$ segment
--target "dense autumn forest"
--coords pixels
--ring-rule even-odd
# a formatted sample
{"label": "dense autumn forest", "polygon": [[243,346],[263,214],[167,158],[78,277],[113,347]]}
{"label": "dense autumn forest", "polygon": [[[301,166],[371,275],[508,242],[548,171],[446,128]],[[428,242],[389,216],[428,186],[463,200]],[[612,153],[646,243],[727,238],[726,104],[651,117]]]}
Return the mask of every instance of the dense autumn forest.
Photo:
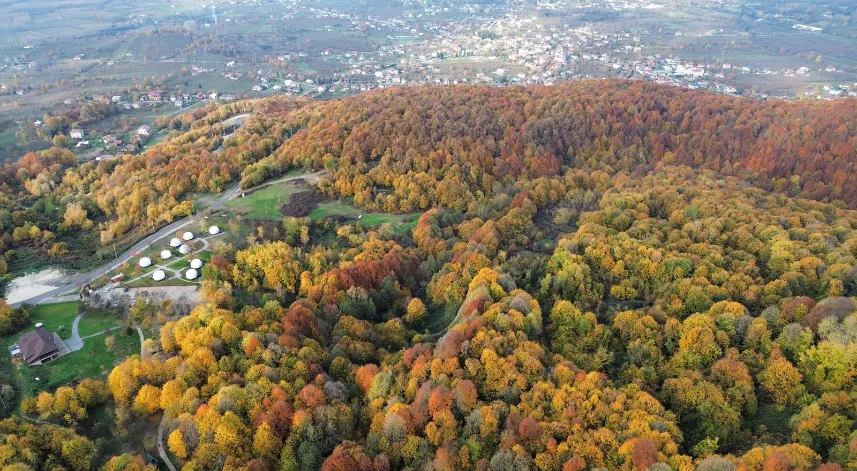
{"label": "dense autumn forest", "polygon": [[[857,107],[852,99],[832,102],[759,102],[638,82],[590,81],[551,87],[501,88],[466,86],[386,90],[330,102],[283,99],[244,102],[194,111],[171,121],[174,137],[144,154],[115,160],[79,164],[70,152],[57,148],[30,154],[0,171],[0,274],[28,269],[34,259],[51,260],[80,268],[110,260],[114,243],[125,247],[156,227],[193,212],[189,192],[219,192],[238,178],[246,189],[294,167],[330,168],[336,175],[324,191],[353,197],[358,204],[391,211],[425,210],[435,204],[460,210],[480,197],[493,195],[496,184],[509,185],[517,180],[561,176],[568,168],[644,174],[662,164],[714,169],[720,174],[741,176],[763,189],[854,207],[857,203],[853,183],[857,165]],[[224,118],[253,110],[254,119],[223,147]]]}
{"label": "dense autumn forest", "polygon": [[[152,470],[138,454],[111,455],[82,422],[99,403],[114,401],[116,434],[132,434],[135,423],[162,415],[169,450],[184,470],[561,470],[714,471],[857,470],[857,154],[857,102],[757,102],[636,82],[589,81],[542,88],[437,87],[384,90],[330,102],[269,99],[200,110],[173,120],[174,135],[144,155],[81,165],[59,148],[28,156],[3,170],[0,222],[9,267],[21,251],[43,251],[73,263],[191,212],[189,192],[218,192],[235,182],[247,189],[295,168],[327,169],[316,190],[373,210],[422,214],[409,234],[347,221],[284,217],[280,227],[222,247],[202,271],[201,304],[184,314],[169,303],[134,303],[125,315],[159,330],[154,356],[126,358],[104,381],[88,380],[25,400],[18,415],[0,422],[1,469]],[[254,114],[223,148],[223,119],[246,111]],[[1,309],[0,320],[12,326],[17,310]]]}

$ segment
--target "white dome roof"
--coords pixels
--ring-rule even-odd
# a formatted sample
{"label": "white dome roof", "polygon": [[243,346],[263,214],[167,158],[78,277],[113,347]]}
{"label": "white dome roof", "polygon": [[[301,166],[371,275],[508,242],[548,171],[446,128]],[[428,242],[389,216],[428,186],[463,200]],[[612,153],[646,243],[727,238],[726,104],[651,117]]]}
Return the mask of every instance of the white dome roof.
{"label": "white dome roof", "polygon": [[160,257],[162,259],[167,259],[171,258],[172,254],[173,253],[168,250],[163,250],[162,252],[161,250]]}
{"label": "white dome roof", "polygon": [[181,244],[181,240],[177,237],[172,239],[171,240],[169,243],[170,246],[175,247],[179,247]]}
{"label": "white dome roof", "polygon": [[191,249],[187,244],[184,244],[179,247],[179,249],[180,253],[185,254],[186,254],[190,253]]}
{"label": "white dome roof", "polygon": [[220,231],[219,227],[215,225],[214,225],[210,227],[208,232],[212,235],[215,235],[219,233]]}
{"label": "white dome roof", "polygon": [[183,240],[188,241],[193,239],[194,237],[193,233],[191,232],[184,232],[183,237],[182,235]]}
{"label": "white dome roof", "polygon": [[186,278],[190,280],[197,278],[198,274],[197,270],[192,268],[188,270],[187,270],[185,274]]}
{"label": "white dome roof", "polygon": [[151,259],[148,257],[143,257],[138,262],[140,267],[145,267],[143,268],[150,266],[152,263]]}
{"label": "white dome roof", "polygon": [[193,259],[190,263],[191,268],[196,269],[198,269],[202,267],[203,263],[200,259]]}
{"label": "white dome roof", "polygon": [[153,273],[152,277],[154,281],[160,281],[166,278],[166,273],[162,270],[157,270]]}

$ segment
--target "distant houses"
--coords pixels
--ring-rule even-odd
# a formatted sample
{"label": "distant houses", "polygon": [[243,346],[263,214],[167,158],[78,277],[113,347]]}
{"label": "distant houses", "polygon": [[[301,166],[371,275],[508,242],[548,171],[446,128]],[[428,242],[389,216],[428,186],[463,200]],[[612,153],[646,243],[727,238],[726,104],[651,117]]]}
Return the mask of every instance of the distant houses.
{"label": "distant houses", "polygon": [[84,136],[84,131],[80,129],[72,129],[69,134],[71,138],[76,139],[82,139]]}

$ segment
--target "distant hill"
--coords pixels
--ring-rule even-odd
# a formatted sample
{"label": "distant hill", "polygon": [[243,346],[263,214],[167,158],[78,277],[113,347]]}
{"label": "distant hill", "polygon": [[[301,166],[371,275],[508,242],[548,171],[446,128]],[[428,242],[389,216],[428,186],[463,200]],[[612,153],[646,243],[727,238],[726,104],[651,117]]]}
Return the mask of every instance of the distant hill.
{"label": "distant hill", "polygon": [[[388,172],[425,171],[440,179],[451,165],[459,164],[468,184],[477,183],[467,176],[473,167],[497,179],[557,175],[564,168],[648,170],[662,163],[685,164],[695,168],[709,168],[724,174],[750,176],[761,186],[821,200],[842,200],[852,207],[857,203],[857,193],[849,185],[857,171],[857,100],[789,102],[755,101],[640,82],[602,80],[575,82],[550,87],[498,88],[483,86],[418,87],[379,91],[330,102],[318,102],[282,117],[284,127],[300,129],[264,162],[244,170],[245,178],[255,182],[262,174],[252,175],[266,165],[301,164],[323,165],[327,152],[345,162],[357,163],[385,156],[380,167],[369,174],[378,183]],[[260,116],[276,116],[275,107]]]}

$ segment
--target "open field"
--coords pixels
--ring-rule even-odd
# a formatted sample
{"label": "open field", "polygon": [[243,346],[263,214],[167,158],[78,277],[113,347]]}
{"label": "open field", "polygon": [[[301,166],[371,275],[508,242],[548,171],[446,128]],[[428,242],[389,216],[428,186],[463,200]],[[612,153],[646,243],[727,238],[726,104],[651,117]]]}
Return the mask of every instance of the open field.
{"label": "open field", "polygon": [[81,350],[69,354],[45,365],[32,367],[22,366],[18,368],[22,398],[37,396],[41,391],[50,391],[67,384],[86,378],[105,378],[116,364],[123,359],[133,354],[139,354],[139,338],[136,332],[127,333],[121,329],[110,334],[116,339],[116,345],[114,351],[108,350],[104,344],[106,336],[100,336],[87,340]]}
{"label": "open field", "polygon": [[[284,211],[292,201],[292,197],[300,193],[311,192],[307,185],[299,182],[273,183],[262,189],[230,201],[225,207],[225,211],[217,216],[224,216],[228,219],[234,215],[239,215],[246,220],[272,221],[279,222],[284,218]],[[395,232],[401,234],[409,234],[418,221],[419,214],[395,214],[375,212],[370,212],[342,201],[323,201],[318,203],[311,201],[307,207],[303,201],[294,203],[302,206],[302,208],[288,208],[297,210],[299,214],[308,209],[307,217],[314,221],[318,221],[328,217],[340,218],[357,222],[366,227],[373,227],[388,223],[392,226]]]}
{"label": "open field", "polygon": [[364,226],[373,227],[388,223],[393,227],[394,232],[401,234],[409,234],[416,225],[419,218],[419,213],[403,214],[380,213],[368,212],[360,208],[338,201],[333,201],[320,204],[309,213],[309,217],[314,220],[320,220],[326,217],[339,217],[348,219],[352,219]]}
{"label": "open field", "polygon": [[30,309],[30,318],[32,323],[42,323],[48,332],[57,332],[61,338],[67,338],[70,334],[70,330],[74,319],[78,314],[78,307],[79,303],[76,301],[70,301],[61,303],[38,305]]}
{"label": "open field", "polygon": [[84,314],[79,324],[79,335],[84,338],[88,336],[96,334],[121,325],[122,323],[115,313],[108,310],[87,310]]}
{"label": "open field", "polygon": [[281,220],[283,217],[280,212],[280,208],[289,201],[289,197],[302,189],[300,185],[292,183],[285,184],[273,184],[265,188],[235,199],[229,202],[225,208],[230,211],[249,219],[254,219]]}
{"label": "open field", "polygon": [[[15,343],[29,328],[0,339],[0,370],[4,371],[20,391],[17,400],[38,395],[41,391],[49,391],[85,378],[105,378],[114,365],[128,356],[139,352],[139,338],[133,330],[130,335],[121,329],[85,340],[82,349],[40,366],[28,366],[21,363],[12,362],[8,352],[8,347]],[[64,339],[70,336],[72,322],[78,311],[78,301],[35,306],[30,310],[32,323],[42,322],[48,332],[56,332]],[[80,321],[79,332],[82,338],[122,324],[115,314],[109,311],[88,311]],[[116,343],[113,352],[107,349],[104,342],[108,334],[114,336]]]}

